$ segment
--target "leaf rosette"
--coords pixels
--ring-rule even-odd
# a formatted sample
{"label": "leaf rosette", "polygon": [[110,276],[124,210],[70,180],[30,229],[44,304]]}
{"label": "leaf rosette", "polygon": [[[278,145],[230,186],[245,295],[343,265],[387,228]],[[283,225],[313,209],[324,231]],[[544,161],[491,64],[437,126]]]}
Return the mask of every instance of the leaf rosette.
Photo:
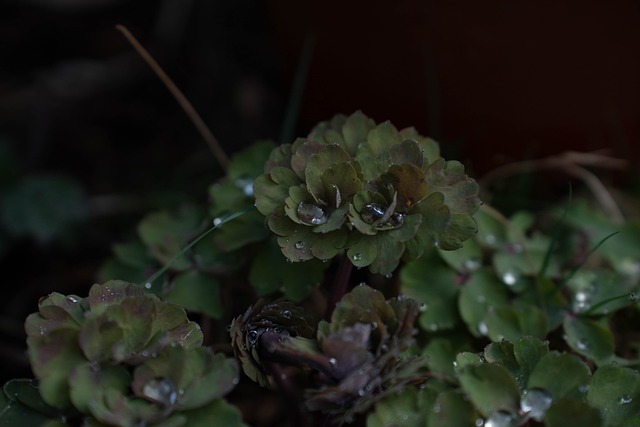
{"label": "leaf rosette", "polygon": [[402,390],[410,383],[423,381],[422,371],[426,366],[426,359],[408,354],[407,350],[414,342],[413,333],[414,323],[419,313],[419,305],[415,300],[401,297],[385,300],[382,293],[361,283],[343,298],[332,314],[331,322],[321,321],[318,327],[318,345],[324,356],[329,358],[331,369],[327,376],[325,383],[318,388],[307,391],[307,407],[311,410],[318,410],[334,416],[341,423],[347,421],[356,414],[365,412],[376,402],[385,396]]}
{"label": "leaf rosette", "polygon": [[46,404],[65,410],[77,410],[94,425],[166,425],[181,425],[188,421],[190,411],[207,407],[232,389],[237,382],[238,367],[235,361],[213,353],[202,345],[203,336],[198,325],[188,319],[183,308],[145,292],[140,286],[122,281],[111,281],[104,284],[91,286],[88,298],[53,293],[39,301],[39,311],[28,316],[25,326],[31,366],[38,380],[40,393]]}
{"label": "leaf rosette", "polygon": [[269,386],[268,374],[264,364],[264,361],[277,359],[281,361],[285,357],[295,364],[293,357],[287,354],[287,349],[280,349],[277,356],[274,346],[291,337],[300,342],[306,342],[313,332],[313,328],[308,324],[302,308],[289,301],[282,299],[270,302],[265,299],[261,299],[255,304],[247,309],[245,313],[232,320],[230,328],[231,341],[234,353],[244,372],[249,378],[263,386]]}
{"label": "leaf rosette", "polygon": [[265,165],[265,173],[257,178],[254,186],[257,208],[267,219],[268,226],[275,235],[284,255],[292,262],[305,261],[313,258],[330,259],[346,250],[353,264],[359,267],[368,266],[373,273],[389,274],[397,267],[401,259],[415,259],[421,256],[426,245],[436,245],[445,250],[457,249],[477,231],[473,215],[479,207],[478,184],[464,174],[464,167],[457,161],[446,162],[440,156],[438,142],[420,135],[413,127],[398,131],[390,122],[377,124],[359,111],[348,117],[340,115],[315,127],[306,138],[274,149]]}

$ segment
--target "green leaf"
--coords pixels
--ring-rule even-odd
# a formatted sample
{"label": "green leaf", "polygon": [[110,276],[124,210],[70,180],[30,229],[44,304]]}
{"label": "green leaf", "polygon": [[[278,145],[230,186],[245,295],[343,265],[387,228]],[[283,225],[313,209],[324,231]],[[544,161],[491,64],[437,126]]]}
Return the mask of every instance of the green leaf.
{"label": "green leaf", "polygon": [[410,388],[398,395],[389,395],[377,403],[373,412],[371,412],[367,418],[367,427],[387,427],[391,425],[412,427],[421,425],[425,425],[428,408],[432,407],[436,397],[435,391],[430,389],[416,389]]}
{"label": "green leaf", "polygon": [[472,274],[462,288],[459,295],[458,304],[460,315],[467,325],[470,332],[476,336],[486,335],[487,331],[487,326],[485,321],[485,317],[490,307],[496,308],[508,304],[507,293],[504,287],[490,269],[484,268]]}
{"label": "green leaf", "polygon": [[105,390],[112,389],[121,394],[126,394],[131,380],[131,377],[124,366],[113,365],[111,366],[96,366],[86,362],[76,367],[71,373],[69,379],[70,388],[69,392],[71,400],[75,408],[84,413],[91,413],[91,402],[100,399],[100,397]]}
{"label": "green leaf", "polygon": [[196,271],[186,271],[176,276],[171,287],[164,295],[167,301],[181,306],[190,311],[205,314],[214,318],[220,318],[223,313],[223,307],[220,295],[220,287],[218,281],[211,275]]}
{"label": "green leaf", "polygon": [[263,174],[256,178],[254,182],[255,205],[259,212],[267,216],[275,209],[283,205],[285,200],[288,196],[290,187],[299,185],[301,181],[292,170],[281,166],[277,166],[272,169],[270,174]]}
{"label": "green leaf", "polygon": [[69,395],[68,376],[72,369],[86,361],[77,343],[77,333],[61,329],[43,336],[31,335],[27,336],[27,343],[29,350],[29,357],[32,369],[39,380],[40,393],[46,403],[57,408],[67,408],[70,404]]}
{"label": "green leaf", "polygon": [[[199,227],[202,225],[203,216],[195,207],[187,207],[176,212],[162,211],[147,215],[138,225],[138,233],[140,237],[160,263],[165,264],[171,260],[193,237],[197,236]],[[181,271],[186,269],[190,266],[190,262],[186,255],[182,255],[173,262],[172,269]]]}
{"label": "green leaf", "polygon": [[604,365],[614,357],[614,338],[611,330],[607,325],[595,320],[567,315],[564,320],[563,325],[566,336],[565,340],[572,349],[594,361],[598,365]]}
{"label": "green leaf", "polygon": [[227,172],[227,176],[230,181],[234,181],[248,177],[253,178],[263,173],[264,165],[270,153],[275,147],[274,143],[270,141],[256,141],[244,149],[235,153],[232,157]]}
{"label": "green leaf", "polygon": [[[5,397],[10,401],[18,403],[33,411],[45,416],[56,418],[60,415],[58,410],[48,405],[41,397],[38,387],[37,380],[29,379],[11,379],[3,387]],[[0,426],[3,425],[0,416]]]}
{"label": "green leaf", "polygon": [[493,341],[498,341],[502,339],[507,339],[514,342],[523,336],[534,336],[539,338],[543,338],[547,335],[548,324],[547,320],[543,313],[535,306],[528,304],[518,304],[518,306],[503,306],[489,309],[484,319],[487,327],[488,335]]}
{"label": "green leaf", "polygon": [[500,366],[493,364],[483,364],[475,366],[467,366],[461,370],[459,377],[463,390],[469,397],[475,406],[484,416],[489,416],[495,412],[500,411],[504,411],[510,414],[517,414],[519,406],[519,393],[517,384],[514,379],[507,370]]}
{"label": "green leaf", "polygon": [[604,426],[621,426],[629,419],[635,415],[640,411],[640,374],[637,372],[628,368],[611,365],[606,365],[597,369],[593,375],[587,398],[588,403],[595,408],[599,409],[604,421]]}
{"label": "green leaf", "polygon": [[414,165],[421,169],[423,165],[423,154],[417,142],[412,140],[406,140],[400,144],[393,146],[389,151],[389,157],[392,164],[400,164],[405,163]]}
{"label": "green leaf", "polygon": [[454,377],[455,373],[453,361],[456,359],[456,355],[462,351],[471,349],[468,340],[464,337],[458,335],[455,335],[444,338],[437,337],[431,339],[425,347],[423,353],[428,359],[428,366],[431,371]]}
{"label": "green leaf", "polygon": [[588,388],[591,374],[589,367],[574,355],[553,352],[544,356],[535,367],[529,378],[527,386],[529,389],[536,388],[543,389],[550,393],[555,400],[562,398],[568,395],[576,398],[580,398]]}
{"label": "green leaf", "polygon": [[228,427],[248,427],[243,421],[241,413],[237,407],[221,399],[218,399],[203,407],[194,410],[183,412],[187,417],[187,422],[184,427],[197,427],[212,426],[216,425]]}
{"label": "green leaf", "polygon": [[438,259],[425,257],[421,260],[406,264],[401,270],[400,274],[401,290],[404,294],[422,303],[419,324],[425,330],[433,332],[439,330],[452,328],[460,321],[457,308],[458,286],[456,282],[456,272],[442,265]]}
{"label": "green leaf", "polygon": [[563,398],[554,402],[547,411],[544,420],[545,427],[600,427],[602,423],[600,414],[598,410],[581,401],[570,398]]}
{"label": "green leaf", "polygon": [[345,148],[351,156],[355,155],[360,144],[365,143],[367,139],[370,130],[375,127],[375,122],[366,116],[360,111],[356,111],[347,118],[343,126],[342,131],[344,138]]}
{"label": "green leaf", "polygon": [[363,157],[371,157],[375,158],[389,150],[394,145],[402,143],[402,139],[396,128],[389,122],[384,122],[369,131],[366,144],[359,145],[356,156],[361,162]]}
{"label": "green leaf", "polygon": [[479,244],[474,240],[468,240],[462,248],[452,251],[438,250],[438,253],[442,259],[459,273],[464,274],[472,273],[482,266],[482,253]]}
{"label": "green leaf", "polygon": [[354,266],[359,267],[365,267],[371,264],[378,256],[378,248],[376,236],[370,236],[352,233],[350,236],[350,240],[348,246],[347,256]]}
{"label": "green leaf", "polygon": [[21,402],[22,393],[15,395],[15,387],[17,386],[16,381],[23,382],[29,380],[10,380],[4,387],[2,392],[0,392],[0,427],[31,426],[42,426],[54,417],[47,413],[43,413],[32,407]]}
{"label": "green leaf", "polygon": [[76,224],[85,219],[88,212],[88,205],[83,191],[77,183],[64,176],[30,176],[4,195],[0,212],[0,222],[8,232],[16,236],[31,236],[42,242],[48,242],[66,233]]}
{"label": "green leaf", "polygon": [[477,413],[471,404],[461,392],[454,390],[440,393],[428,414],[428,421],[426,425],[431,426],[466,427],[476,425],[475,422],[478,417]]}
{"label": "green leaf", "polygon": [[308,295],[309,290],[322,282],[324,271],[329,265],[318,260],[314,260],[301,263],[288,263],[273,239],[253,258],[249,274],[249,280],[259,295],[268,295],[278,292],[282,292],[289,298],[295,301],[299,301]]}

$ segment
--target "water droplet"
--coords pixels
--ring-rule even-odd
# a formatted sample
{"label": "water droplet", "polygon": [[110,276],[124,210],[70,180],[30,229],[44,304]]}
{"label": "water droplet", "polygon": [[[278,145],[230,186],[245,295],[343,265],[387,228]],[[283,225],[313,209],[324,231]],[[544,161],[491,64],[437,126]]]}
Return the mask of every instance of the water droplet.
{"label": "water droplet", "polygon": [[356,253],[352,255],[352,256],[353,261],[357,261],[355,262],[362,260],[362,254],[360,253]]}
{"label": "water droplet", "polygon": [[589,345],[587,341],[583,340],[577,340],[575,343],[576,349],[580,351],[586,351],[589,347]]}
{"label": "water droplet", "polygon": [[453,364],[454,367],[457,367],[458,366],[458,362],[456,361],[454,361]]}
{"label": "water droplet", "polygon": [[484,423],[484,427],[512,427],[513,418],[510,414],[503,412],[498,411],[492,414]]}
{"label": "water droplet", "polygon": [[303,223],[309,225],[319,225],[323,224],[327,222],[327,214],[325,210],[321,207],[311,203],[307,203],[301,202],[298,206],[297,211],[298,219]]}
{"label": "water droplet", "polygon": [[175,404],[177,400],[177,393],[173,384],[169,379],[153,379],[144,385],[142,392],[143,396],[166,406],[171,406]]}
{"label": "water droplet", "polygon": [[290,310],[285,310],[281,312],[283,317],[288,319],[289,317],[290,319],[292,314]]}
{"label": "water droplet", "polygon": [[250,346],[255,346],[258,338],[259,336],[259,334],[257,330],[253,329],[254,330],[250,330],[247,335],[247,339]]}
{"label": "water droplet", "polygon": [[619,404],[627,404],[631,403],[633,399],[628,395],[622,395],[618,401]]}
{"label": "water droplet", "polygon": [[484,420],[482,418],[478,418],[477,420],[476,418],[475,425],[477,427],[482,427],[484,423]]}
{"label": "water droplet", "polygon": [[552,396],[546,391],[542,389],[531,389],[524,391],[520,404],[520,407],[523,412],[529,414],[531,418],[537,421],[542,421],[546,413],[553,401]]}
{"label": "water droplet", "polygon": [[485,244],[490,245],[490,246],[495,244],[497,240],[496,236],[492,234],[487,234],[484,238],[484,240]]}
{"label": "water droplet", "polygon": [[428,306],[426,303],[421,303],[419,309],[420,312],[423,312],[427,310]]}
{"label": "water droplet", "polygon": [[385,273],[385,278],[390,279],[394,276],[393,275],[392,273],[387,273],[386,275]]}
{"label": "water droplet", "polygon": [[515,285],[518,280],[518,275],[516,272],[512,271],[505,271],[502,276],[502,280],[506,285],[511,286]]}
{"label": "water droplet", "polygon": [[370,327],[371,325],[371,330],[376,330],[378,327],[378,323],[374,321],[375,322],[371,322]]}
{"label": "water droplet", "polygon": [[[232,384],[236,385],[239,384],[240,381],[238,377],[234,377],[232,380]],[[183,392],[180,394],[184,393],[184,390],[180,390]]]}
{"label": "water droplet", "polygon": [[574,295],[573,307],[573,311],[577,313],[583,312],[587,310],[591,305],[591,294],[581,291]]}
{"label": "water droplet", "polygon": [[372,224],[380,219],[384,216],[386,209],[383,205],[372,203],[373,204],[368,204],[363,207],[360,213],[362,220],[368,224]]}
{"label": "water droplet", "polygon": [[589,389],[590,388],[589,384],[583,384],[578,387],[578,390],[582,393],[586,393]]}
{"label": "water droplet", "polygon": [[329,362],[332,366],[334,369],[337,365],[337,359],[332,357],[329,360]]}
{"label": "water droplet", "polygon": [[295,248],[300,250],[304,249],[305,245],[306,244],[302,241],[299,241],[295,243]]}
{"label": "water droplet", "polygon": [[486,336],[488,333],[488,328],[485,322],[481,322],[477,325],[477,329],[480,334]]}
{"label": "water droplet", "polygon": [[364,388],[360,388],[358,391],[358,395],[362,397],[362,395],[363,397],[366,393]]}
{"label": "water droplet", "polygon": [[633,302],[637,301],[637,297],[638,298],[636,294],[635,293],[631,293],[628,295],[628,299]]}
{"label": "water droplet", "polygon": [[146,282],[144,286],[146,289],[150,289],[152,288],[152,284],[148,282],[147,283]]}
{"label": "water droplet", "polygon": [[68,302],[74,304],[79,302],[78,298],[74,296],[68,296],[66,299]]}
{"label": "water droplet", "polygon": [[476,259],[467,259],[469,260],[465,260],[462,264],[463,269],[468,272],[470,272],[478,270],[481,266],[482,265],[480,260]]}
{"label": "water droplet", "polygon": [[40,326],[39,330],[40,334],[41,335],[45,335],[48,331],[48,329],[44,326]]}
{"label": "water droplet", "polygon": [[222,219],[220,218],[214,218],[213,221],[213,225],[216,227],[220,226],[222,222]]}
{"label": "water droplet", "polygon": [[237,188],[241,189],[245,196],[250,197],[254,196],[254,191],[253,186],[254,182],[253,179],[244,177],[246,178],[240,178],[236,180],[234,184]]}

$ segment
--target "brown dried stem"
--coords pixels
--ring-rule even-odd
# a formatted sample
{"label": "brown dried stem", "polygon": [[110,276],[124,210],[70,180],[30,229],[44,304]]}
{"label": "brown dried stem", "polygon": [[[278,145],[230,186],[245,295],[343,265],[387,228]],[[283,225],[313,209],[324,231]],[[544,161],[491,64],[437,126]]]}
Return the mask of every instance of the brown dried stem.
{"label": "brown dried stem", "polygon": [[583,166],[594,166],[619,170],[624,169],[628,166],[625,160],[614,158],[598,153],[567,152],[563,154],[542,159],[514,162],[495,169],[488,173],[479,180],[481,188],[489,188],[492,182],[512,176],[544,169],[558,169],[583,181],[607,215],[616,223],[620,224],[624,222],[624,217],[619,207],[606,187],[598,177]]}
{"label": "brown dried stem", "polygon": [[222,148],[219,142],[212,133],[201,117],[187,98],[149,53],[137,40],[125,26],[121,25],[116,25],[116,29],[122,33],[137,52],[155,73],[164,84],[188,116],[207,144],[221,167],[226,172],[229,162],[228,157]]}

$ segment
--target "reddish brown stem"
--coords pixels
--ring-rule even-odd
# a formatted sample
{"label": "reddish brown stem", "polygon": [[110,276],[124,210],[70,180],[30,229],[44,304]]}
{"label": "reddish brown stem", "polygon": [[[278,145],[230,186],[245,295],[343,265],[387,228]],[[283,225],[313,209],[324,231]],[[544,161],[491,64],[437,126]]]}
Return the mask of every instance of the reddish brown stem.
{"label": "reddish brown stem", "polygon": [[345,294],[347,292],[349,280],[351,275],[353,265],[346,254],[341,257],[340,263],[336,272],[335,280],[333,282],[330,295],[329,294],[325,315],[325,319],[329,321],[336,305],[342,298]]}

